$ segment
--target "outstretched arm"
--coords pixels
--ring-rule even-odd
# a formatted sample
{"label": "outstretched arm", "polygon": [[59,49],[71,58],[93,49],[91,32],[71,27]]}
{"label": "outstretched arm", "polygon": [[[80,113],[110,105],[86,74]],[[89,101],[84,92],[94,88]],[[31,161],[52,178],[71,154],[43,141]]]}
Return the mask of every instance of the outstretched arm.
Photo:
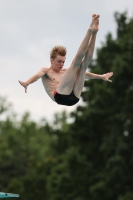
{"label": "outstretched arm", "polygon": [[29,84],[33,83],[43,76],[45,74],[47,70],[46,68],[41,68],[36,74],[31,77],[26,81],[25,82],[19,81],[19,82],[25,89],[26,94],[27,92],[27,88]]}
{"label": "outstretched arm", "polygon": [[86,78],[97,79],[102,79],[106,81],[112,82],[112,80],[110,80],[110,78],[113,74],[113,72],[109,72],[105,74],[99,75],[101,74],[95,74],[90,72],[86,72]]}

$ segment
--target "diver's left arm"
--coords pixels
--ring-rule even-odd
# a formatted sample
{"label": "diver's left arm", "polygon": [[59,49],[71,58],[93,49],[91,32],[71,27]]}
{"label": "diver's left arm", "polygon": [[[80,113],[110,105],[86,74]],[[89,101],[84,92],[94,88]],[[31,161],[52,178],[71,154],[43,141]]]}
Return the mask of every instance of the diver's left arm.
{"label": "diver's left arm", "polygon": [[112,82],[112,80],[110,80],[110,78],[113,74],[113,72],[109,72],[105,74],[100,75],[102,74],[95,74],[90,72],[86,72],[85,76],[86,78],[95,79],[102,79],[106,81]]}

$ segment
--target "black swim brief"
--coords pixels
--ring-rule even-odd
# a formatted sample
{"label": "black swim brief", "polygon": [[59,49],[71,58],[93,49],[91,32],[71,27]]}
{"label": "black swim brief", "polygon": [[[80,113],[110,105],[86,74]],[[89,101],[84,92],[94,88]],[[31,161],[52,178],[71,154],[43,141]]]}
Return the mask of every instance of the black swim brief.
{"label": "black swim brief", "polygon": [[71,94],[67,95],[60,94],[56,92],[54,92],[54,98],[57,103],[62,105],[71,106],[76,104],[79,100],[79,98],[77,98],[74,94],[72,90]]}

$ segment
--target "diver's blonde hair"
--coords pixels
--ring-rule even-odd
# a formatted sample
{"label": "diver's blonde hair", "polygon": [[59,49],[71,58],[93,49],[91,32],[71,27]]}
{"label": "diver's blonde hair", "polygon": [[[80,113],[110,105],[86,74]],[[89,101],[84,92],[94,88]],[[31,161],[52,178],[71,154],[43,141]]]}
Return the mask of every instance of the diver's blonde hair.
{"label": "diver's blonde hair", "polygon": [[50,52],[50,58],[54,58],[53,59],[57,57],[57,55],[63,56],[67,56],[66,55],[67,52],[66,47],[60,46],[54,46]]}

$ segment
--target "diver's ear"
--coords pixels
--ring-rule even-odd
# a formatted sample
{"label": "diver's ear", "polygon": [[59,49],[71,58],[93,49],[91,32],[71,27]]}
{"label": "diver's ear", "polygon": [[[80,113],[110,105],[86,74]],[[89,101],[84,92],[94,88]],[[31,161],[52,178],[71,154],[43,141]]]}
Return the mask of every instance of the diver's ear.
{"label": "diver's ear", "polygon": [[54,59],[52,58],[50,58],[51,65],[53,63]]}

